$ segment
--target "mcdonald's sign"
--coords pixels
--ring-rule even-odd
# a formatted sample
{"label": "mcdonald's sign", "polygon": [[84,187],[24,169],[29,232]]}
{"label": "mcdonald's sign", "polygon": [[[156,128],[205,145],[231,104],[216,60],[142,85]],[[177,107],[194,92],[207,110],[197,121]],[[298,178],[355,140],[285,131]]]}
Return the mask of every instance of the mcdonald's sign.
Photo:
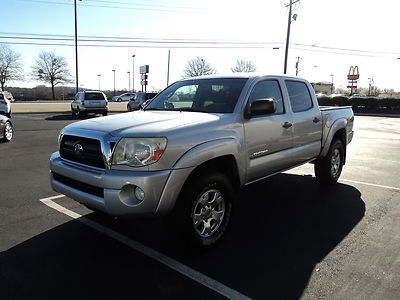
{"label": "mcdonald's sign", "polygon": [[359,67],[357,66],[351,66],[349,70],[349,72],[347,76],[348,80],[358,80],[360,76],[359,71]]}

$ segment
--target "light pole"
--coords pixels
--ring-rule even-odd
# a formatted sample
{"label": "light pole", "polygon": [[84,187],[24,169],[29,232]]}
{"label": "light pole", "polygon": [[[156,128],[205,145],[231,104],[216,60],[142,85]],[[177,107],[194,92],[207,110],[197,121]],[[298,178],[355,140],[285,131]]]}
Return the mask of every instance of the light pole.
{"label": "light pole", "polygon": [[169,80],[170,64],[170,50],[168,50],[168,59],[167,74],[167,87],[169,84]]}
{"label": "light pole", "polygon": [[130,74],[132,72],[128,71],[127,70],[128,78],[128,82],[129,88],[128,90],[130,93],[131,89]]}
{"label": "light pole", "polygon": [[331,78],[331,94],[333,94],[334,90],[333,92],[334,84],[334,75],[332,74],[330,74]]}
{"label": "light pole", "polygon": [[134,88],[134,61],[135,55],[132,55],[132,61],[133,59],[132,64],[132,89],[133,93],[135,91]]}
{"label": "light pole", "polygon": [[101,74],[96,75],[98,76],[98,82],[99,92],[101,89],[100,81],[101,75]]}
{"label": "light pole", "polygon": [[116,95],[115,86],[115,71],[113,68],[112,73],[113,71],[114,85],[114,91],[113,95],[115,96]]}
{"label": "light pole", "polygon": [[[288,53],[289,47],[290,33],[292,18],[292,5],[300,1],[301,0],[290,0],[290,4],[285,7],[289,6],[288,24],[287,31],[286,43],[285,52],[284,70],[284,74],[288,73],[287,72],[287,67]],[[294,14],[293,17],[294,22],[297,18],[297,14]]]}
{"label": "light pole", "polygon": [[[76,93],[78,93],[79,87],[78,70],[78,55],[77,38],[77,0],[74,0],[74,8],[75,26],[75,58],[76,76]],[[83,0],[78,0],[81,1]]]}

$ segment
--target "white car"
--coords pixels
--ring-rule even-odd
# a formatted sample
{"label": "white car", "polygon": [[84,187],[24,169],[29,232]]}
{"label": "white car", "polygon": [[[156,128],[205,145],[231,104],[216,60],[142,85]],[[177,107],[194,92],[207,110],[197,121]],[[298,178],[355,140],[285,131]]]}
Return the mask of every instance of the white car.
{"label": "white car", "polygon": [[9,101],[4,93],[5,92],[0,92],[0,114],[6,115],[7,117],[11,117],[11,105],[10,101]]}
{"label": "white car", "polygon": [[106,116],[108,112],[108,102],[106,97],[104,93],[100,91],[81,91],[76,94],[74,101],[71,102],[71,111],[74,116],[78,118],[89,113],[100,114]]}
{"label": "white car", "polygon": [[134,97],[135,93],[126,93],[116,96],[114,96],[112,97],[112,101],[117,102],[125,101],[129,101],[130,99]]}

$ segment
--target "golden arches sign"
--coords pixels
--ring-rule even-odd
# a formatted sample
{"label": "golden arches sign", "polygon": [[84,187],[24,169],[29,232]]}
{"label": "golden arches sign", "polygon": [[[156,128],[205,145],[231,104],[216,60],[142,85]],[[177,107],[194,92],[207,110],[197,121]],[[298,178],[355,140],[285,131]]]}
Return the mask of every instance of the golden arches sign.
{"label": "golden arches sign", "polygon": [[347,76],[348,80],[358,80],[360,76],[359,71],[359,67],[357,66],[351,66],[349,70],[349,72]]}

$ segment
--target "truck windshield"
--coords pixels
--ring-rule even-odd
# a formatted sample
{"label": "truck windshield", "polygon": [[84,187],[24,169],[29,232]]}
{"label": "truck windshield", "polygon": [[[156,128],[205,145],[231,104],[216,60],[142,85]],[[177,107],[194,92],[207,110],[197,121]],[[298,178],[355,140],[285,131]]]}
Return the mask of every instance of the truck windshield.
{"label": "truck windshield", "polygon": [[189,111],[213,113],[232,113],[236,105],[239,96],[243,87],[247,80],[247,78],[222,78],[218,79],[197,79],[181,81],[174,83],[159,94],[148,104],[146,105],[145,110]]}

